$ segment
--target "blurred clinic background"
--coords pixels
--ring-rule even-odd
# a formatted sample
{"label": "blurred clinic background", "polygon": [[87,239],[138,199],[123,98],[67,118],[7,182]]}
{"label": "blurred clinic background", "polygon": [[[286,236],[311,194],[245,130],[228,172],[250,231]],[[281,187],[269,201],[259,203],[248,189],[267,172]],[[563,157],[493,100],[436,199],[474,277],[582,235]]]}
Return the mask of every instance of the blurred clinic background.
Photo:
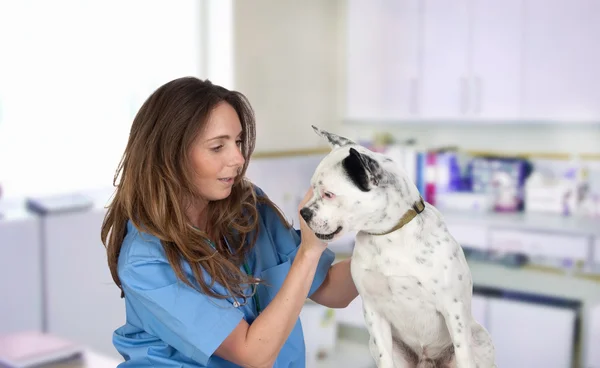
{"label": "blurred clinic background", "polygon": [[[0,335],[15,336],[28,331],[43,332],[78,345],[85,359],[78,367],[115,367],[121,359],[112,345],[112,332],[124,322],[124,303],[110,276],[100,235],[100,225],[113,189],[112,182],[135,113],[149,93],[168,80],[191,74],[246,93],[257,113],[258,146],[248,173],[296,223],[296,206],[308,187],[313,169],[329,148],[310,128],[310,124],[353,138],[371,149],[389,153],[405,167],[425,198],[442,211],[453,234],[466,250],[474,281],[473,316],[490,331],[496,346],[499,368],[600,368],[600,1],[594,0],[118,0],[0,0],[0,283]],[[307,367],[372,367],[359,299],[344,310],[329,310],[308,302],[301,315],[307,342]],[[353,233],[331,245],[340,260],[352,253]]]}

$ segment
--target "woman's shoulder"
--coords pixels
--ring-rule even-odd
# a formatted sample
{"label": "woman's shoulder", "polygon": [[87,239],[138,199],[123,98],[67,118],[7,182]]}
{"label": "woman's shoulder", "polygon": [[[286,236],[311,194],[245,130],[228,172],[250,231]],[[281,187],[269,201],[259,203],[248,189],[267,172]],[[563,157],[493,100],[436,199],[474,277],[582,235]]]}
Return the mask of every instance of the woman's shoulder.
{"label": "woman's shoulder", "polygon": [[172,284],[176,282],[175,274],[171,270],[169,262],[164,249],[160,241],[157,237],[146,232],[139,228],[129,220],[127,224],[127,232],[122,243],[121,249],[118,262],[118,274],[122,285],[130,289],[149,290],[155,289]]}
{"label": "woman's shoulder", "polygon": [[[265,225],[269,227],[274,226],[281,226],[288,227],[289,224],[284,223],[280,217],[278,216],[279,208],[276,209],[274,206],[278,206],[278,204],[272,200],[266,192],[260,187],[255,184],[252,184],[257,198],[257,211],[259,216],[262,220]],[[282,212],[281,215],[285,215]]]}
{"label": "woman's shoulder", "polygon": [[119,258],[119,264],[123,266],[134,263],[145,262],[168,261],[163,247],[160,241],[157,237],[146,232],[139,228],[130,220],[127,221],[126,234],[123,241]]}

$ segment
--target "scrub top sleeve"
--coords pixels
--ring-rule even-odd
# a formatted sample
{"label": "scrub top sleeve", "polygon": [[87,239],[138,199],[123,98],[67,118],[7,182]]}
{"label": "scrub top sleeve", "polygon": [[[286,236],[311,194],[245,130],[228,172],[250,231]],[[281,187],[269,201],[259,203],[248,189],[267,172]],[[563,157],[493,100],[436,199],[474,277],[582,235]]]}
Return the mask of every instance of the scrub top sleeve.
{"label": "scrub top sleeve", "polygon": [[138,315],[143,328],[149,333],[154,335],[179,351],[184,355],[204,366],[208,365],[209,360],[213,353],[244,317],[243,313],[232,305],[228,300],[212,298],[194,289],[177,279],[168,262],[161,260],[152,261],[138,261],[125,266],[120,273],[120,277],[127,300]]}

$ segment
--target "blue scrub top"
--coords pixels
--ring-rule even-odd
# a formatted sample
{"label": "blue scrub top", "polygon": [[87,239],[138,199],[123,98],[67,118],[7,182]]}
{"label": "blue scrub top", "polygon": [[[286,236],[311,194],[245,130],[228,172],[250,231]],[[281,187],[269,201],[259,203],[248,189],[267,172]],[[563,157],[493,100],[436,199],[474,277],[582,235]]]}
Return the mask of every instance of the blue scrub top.
{"label": "blue scrub top", "polygon": [[[211,298],[186,285],[177,278],[168,261],[158,238],[139,231],[129,221],[118,262],[118,273],[125,294],[126,324],[114,331],[113,344],[125,360],[119,367],[238,367],[212,354],[243,318],[250,324],[256,317],[256,308],[253,298],[248,298],[247,304],[235,307],[233,298],[223,299]],[[256,245],[249,255],[248,264],[254,275],[266,281],[268,285],[260,284],[257,289],[260,307],[264,309],[275,296],[282,285],[297,252],[300,241],[300,232],[292,228],[288,229],[280,221],[276,213],[266,205],[259,204],[260,228]],[[275,362],[274,368],[305,367],[305,343],[299,318]],[[308,297],[321,285],[334,259],[334,253],[327,248],[321,257]],[[193,275],[188,264],[184,263],[183,269],[188,279],[193,280]],[[215,283],[213,290],[220,294],[227,294],[223,287]],[[259,188],[255,187],[258,195],[265,195]],[[204,272],[205,280],[210,280],[208,274]]]}

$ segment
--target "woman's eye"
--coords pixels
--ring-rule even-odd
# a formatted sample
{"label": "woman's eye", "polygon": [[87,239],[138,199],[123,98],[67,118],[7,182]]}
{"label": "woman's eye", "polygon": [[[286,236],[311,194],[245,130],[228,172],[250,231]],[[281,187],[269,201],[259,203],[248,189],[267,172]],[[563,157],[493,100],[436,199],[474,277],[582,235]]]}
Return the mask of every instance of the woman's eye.
{"label": "woman's eye", "polygon": [[211,148],[212,151],[217,152],[224,146],[222,145],[221,145]]}

